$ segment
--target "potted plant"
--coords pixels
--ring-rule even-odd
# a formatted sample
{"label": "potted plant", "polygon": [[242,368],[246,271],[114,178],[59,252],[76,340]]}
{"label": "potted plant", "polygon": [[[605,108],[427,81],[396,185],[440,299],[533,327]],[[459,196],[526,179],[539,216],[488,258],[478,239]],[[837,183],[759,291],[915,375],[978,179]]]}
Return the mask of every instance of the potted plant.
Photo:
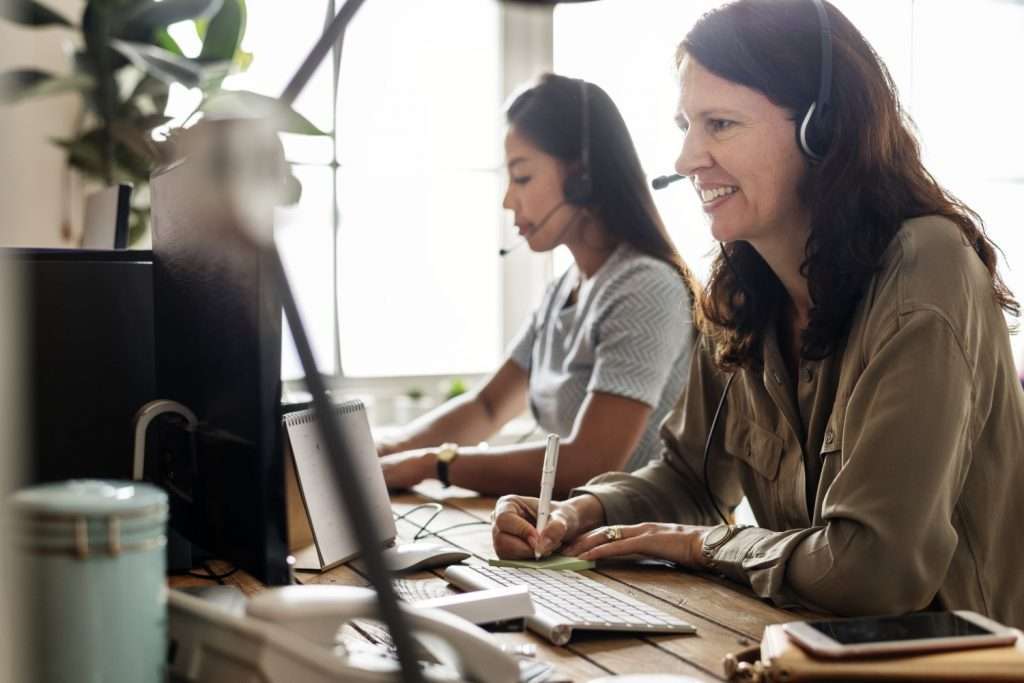
{"label": "potted plant", "polygon": [[[36,69],[19,69],[0,74],[0,102],[8,103],[66,92],[79,92],[82,104],[71,136],[52,141],[66,150],[69,167],[105,185],[124,182],[134,184],[131,224],[132,242],[144,233],[149,217],[148,183],[151,170],[166,160],[166,151],[153,132],[171,120],[165,113],[171,84],[200,89],[203,97],[195,113],[226,115],[268,114],[279,131],[316,135],[324,133],[299,114],[274,99],[250,92],[222,90],[225,77],[247,68],[253,56],[240,49],[246,21],[246,0],[87,0],[78,24],[33,0],[0,5],[3,18],[30,27],[66,27],[76,38],[72,52],[72,74],[60,75]],[[203,46],[197,56],[188,58],[168,32],[169,25],[191,20]],[[65,237],[70,234],[69,222],[65,217]]]}

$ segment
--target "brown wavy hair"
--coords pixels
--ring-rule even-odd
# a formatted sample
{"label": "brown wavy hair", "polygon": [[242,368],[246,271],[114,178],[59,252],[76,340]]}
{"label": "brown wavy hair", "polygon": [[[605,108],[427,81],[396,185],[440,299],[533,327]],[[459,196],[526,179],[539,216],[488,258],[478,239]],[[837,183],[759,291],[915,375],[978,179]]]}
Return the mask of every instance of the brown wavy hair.
{"label": "brown wavy hair", "polygon": [[[802,358],[817,360],[831,355],[844,335],[871,278],[880,268],[883,253],[906,219],[935,214],[955,222],[991,274],[994,299],[1005,311],[1019,316],[1019,305],[998,274],[995,245],[987,238],[979,215],[939,185],[923,165],[912,122],[902,109],[891,75],[868,42],[842,13],[825,1],[832,39],[832,97],[824,124],[830,129],[822,161],[810,164],[798,192],[812,219],[800,273],[807,279],[812,308],[800,341]],[[738,0],[703,15],[676,50],[677,67],[687,55],[720,77],[758,91],[778,106],[787,109],[796,123],[817,96],[822,58],[820,23],[812,0]],[[725,370],[759,364],[764,332],[777,321],[789,298],[778,278],[749,243],[740,241],[724,245],[712,268],[698,311],[698,325],[714,344],[716,363]]]}
{"label": "brown wavy hair", "polygon": [[514,96],[506,111],[507,122],[539,149],[571,166],[579,166],[582,156],[582,87],[586,87],[589,119],[589,173],[592,181],[593,199],[588,208],[601,218],[606,231],[616,239],[628,243],[638,251],[665,262],[678,272],[688,290],[691,303],[695,302],[699,286],[669,237],[656,207],[636,150],[624,120],[610,96],[596,84],[550,73],[541,76],[538,82]]}

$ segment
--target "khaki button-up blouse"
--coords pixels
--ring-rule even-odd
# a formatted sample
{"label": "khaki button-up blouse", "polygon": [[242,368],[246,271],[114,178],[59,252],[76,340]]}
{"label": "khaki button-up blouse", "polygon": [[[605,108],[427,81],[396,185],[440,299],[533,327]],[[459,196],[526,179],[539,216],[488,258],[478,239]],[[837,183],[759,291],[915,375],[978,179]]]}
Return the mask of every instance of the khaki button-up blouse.
{"label": "khaki button-up blouse", "polygon": [[[838,352],[820,362],[801,361],[796,378],[788,375],[774,336],[764,338],[763,367],[739,371],[731,386],[709,454],[709,485],[721,509],[734,507],[745,494],[760,526],[743,530],[716,551],[712,567],[773,601],[846,615],[906,613],[937,603],[948,609],[970,609],[1017,627],[1024,627],[1024,399],[1013,362],[1006,324],[984,265],[953,223],[937,216],[907,220],[894,239],[855,314],[847,337]],[[687,389],[660,429],[665,446],[661,459],[636,472],[604,474],[575,492],[589,492],[601,499],[609,525],[654,521],[699,524],[719,523],[704,487],[702,457],[708,428],[729,375],[715,368],[705,343],[694,354]]]}

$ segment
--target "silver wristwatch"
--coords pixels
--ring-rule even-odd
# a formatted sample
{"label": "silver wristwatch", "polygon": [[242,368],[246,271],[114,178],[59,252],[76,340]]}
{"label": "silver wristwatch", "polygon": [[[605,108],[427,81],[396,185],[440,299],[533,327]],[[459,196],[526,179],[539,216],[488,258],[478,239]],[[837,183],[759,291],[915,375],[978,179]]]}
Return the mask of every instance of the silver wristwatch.
{"label": "silver wristwatch", "polygon": [[750,525],[729,525],[723,524],[712,528],[705,534],[702,544],[702,555],[709,562],[713,561],[716,551],[738,534],[742,530],[750,527]]}

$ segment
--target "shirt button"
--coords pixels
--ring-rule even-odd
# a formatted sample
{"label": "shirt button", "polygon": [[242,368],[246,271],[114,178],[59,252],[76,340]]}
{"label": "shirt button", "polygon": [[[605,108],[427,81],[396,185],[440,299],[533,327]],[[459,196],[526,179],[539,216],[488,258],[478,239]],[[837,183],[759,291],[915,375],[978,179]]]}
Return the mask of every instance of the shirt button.
{"label": "shirt button", "polygon": [[782,385],[783,382],[780,373],[776,370],[773,371],[773,376],[774,380],[777,384]]}
{"label": "shirt button", "polygon": [[803,377],[805,382],[810,383],[813,379],[813,372],[810,367],[805,367],[803,370]]}
{"label": "shirt button", "polygon": [[834,433],[832,428],[828,428],[825,435],[825,443],[829,445],[833,444],[834,438]]}

